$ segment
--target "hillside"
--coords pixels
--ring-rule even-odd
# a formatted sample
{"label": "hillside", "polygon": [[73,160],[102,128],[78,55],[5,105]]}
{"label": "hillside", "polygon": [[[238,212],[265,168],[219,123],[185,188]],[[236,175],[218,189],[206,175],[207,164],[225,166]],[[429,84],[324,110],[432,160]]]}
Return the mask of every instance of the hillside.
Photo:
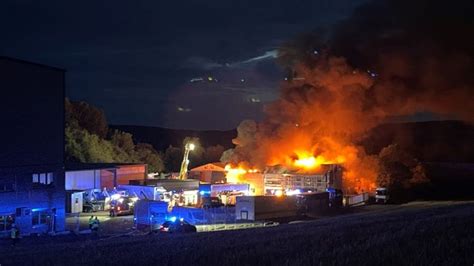
{"label": "hillside", "polygon": [[[427,122],[383,124],[370,131],[361,143],[366,149],[369,154],[378,154],[382,148],[392,143],[397,143],[405,150],[412,154],[421,161],[436,162],[457,162],[474,163],[474,125],[465,123],[460,121],[431,121]],[[110,128],[119,130],[131,133],[136,141],[150,143],[158,150],[164,150],[170,145],[177,146],[181,146],[182,142],[185,137],[199,137],[202,145],[205,146],[220,145],[228,149],[233,147],[232,140],[237,134],[236,130],[220,131],[215,130],[203,131],[179,130],[156,127],[121,125],[111,125]]]}
{"label": "hillside", "polygon": [[392,143],[398,143],[401,148],[420,160],[427,162],[453,162],[474,163],[474,125],[465,123],[461,121],[431,121],[427,122],[405,123],[384,124],[377,127],[370,131],[362,143],[368,153],[373,154],[379,153],[382,148]]}
{"label": "hillside", "polygon": [[227,149],[232,148],[233,147],[232,140],[237,134],[236,130],[221,131],[215,130],[200,131],[190,130],[180,130],[155,127],[124,125],[110,125],[109,128],[124,131],[132,134],[134,139],[139,142],[151,143],[157,150],[165,150],[170,145],[177,147],[182,146],[182,142],[185,137],[199,137],[201,145],[207,147],[209,146],[220,145]]}

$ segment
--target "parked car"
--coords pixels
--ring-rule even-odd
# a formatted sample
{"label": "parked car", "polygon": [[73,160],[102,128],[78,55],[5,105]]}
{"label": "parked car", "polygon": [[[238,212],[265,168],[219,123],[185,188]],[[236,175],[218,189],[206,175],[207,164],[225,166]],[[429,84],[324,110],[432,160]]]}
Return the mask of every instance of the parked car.
{"label": "parked car", "polygon": [[111,201],[110,206],[110,217],[114,217],[120,215],[126,215],[133,214],[134,212],[134,202],[135,202],[132,198],[126,197],[122,197],[118,199]]}
{"label": "parked car", "polygon": [[197,228],[193,225],[189,224],[189,223],[182,219],[174,219],[164,222],[160,227],[160,232],[173,233],[193,233],[197,232]]}
{"label": "parked car", "polygon": [[202,200],[202,207],[205,208],[216,208],[224,206],[224,205],[218,197],[203,197]]}
{"label": "parked car", "polygon": [[100,211],[101,209],[101,205],[99,204],[87,201],[88,202],[83,203],[83,212],[89,213],[94,212]]}

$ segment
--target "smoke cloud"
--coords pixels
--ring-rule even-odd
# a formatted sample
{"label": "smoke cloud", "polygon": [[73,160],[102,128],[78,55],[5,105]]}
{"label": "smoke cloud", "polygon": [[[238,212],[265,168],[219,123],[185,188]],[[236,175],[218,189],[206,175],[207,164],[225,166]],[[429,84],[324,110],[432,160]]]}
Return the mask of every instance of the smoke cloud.
{"label": "smoke cloud", "polygon": [[265,107],[266,118],[261,123],[246,120],[238,127],[238,137],[233,141],[236,146],[229,161],[235,163],[245,163],[262,168],[273,165],[284,165],[292,169],[294,161],[306,156],[322,157],[321,161],[343,163],[345,168],[344,183],[346,191],[358,191],[374,189],[379,170],[379,156],[368,156],[358,144],[369,130],[393,117],[413,114],[417,112],[429,112],[474,122],[474,60],[474,3],[470,1],[459,1],[455,4],[438,1],[372,1],[359,8],[352,17],[342,22],[324,36],[315,34],[306,36],[304,41],[292,41],[282,49],[281,53],[293,77],[293,81],[282,84],[281,97]]}

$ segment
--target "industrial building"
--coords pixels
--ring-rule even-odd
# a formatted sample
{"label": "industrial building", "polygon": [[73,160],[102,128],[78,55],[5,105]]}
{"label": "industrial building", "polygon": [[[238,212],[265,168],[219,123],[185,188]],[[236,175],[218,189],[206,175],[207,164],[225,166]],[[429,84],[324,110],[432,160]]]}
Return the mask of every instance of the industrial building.
{"label": "industrial building", "polygon": [[0,237],[8,236],[13,224],[19,228],[21,235],[52,233],[65,230],[64,152],[64,116],[65,70],[57,68],[6,57],[0,57],[0,88],[2,88],[2,97],[0,97],[0,119],[3,125],[0,136]]}
{"label": "industrial building", "polygon": [[225,175],[226,176],[225,164],[220,162],[215,162],[199,166],[189,170],[188,174],[188,178],[192,179],[196,179],[202,182],[214,184],[217,183],[226,183]]}
{"label": "industrial building", "polygon": [[[142,195],[147,193],[145,191],[151,187],[159,189],[159,194],[160,200],[168,201],[172,201],[171,205],[176,205],[193,206],[198,204],[199,198],[199,181],[191,179],[184,180],[174,179],[147,179],[145,180],[138,180],[130,181],[130,186],[120,186],[123,188],[128,188],[129,192],[135,191],[139,192],[137,196],[141,198],[140,194]],[[144,191],[142,193],[139,191]]]}
{"label": "industrial building", "polygon": [[225,184],[200,184],[199,192],[202,198],[219,198],[220,202],[225,205],[235,205],[236,199],[237,196],[250,195],[249,184],[244,183],[240,184],[231,184],[227,183]]}
{"label": "industrial building", "polygon": [[252,195],[264,195],[265,193],[264,179],[264,175],[261,173],[257,172],[255,173],[247,173],[241,176],[240,179],[241,182],[249,185],[249,194]]}
{"label": "industrial building", "polygon": [[106,189],[110,190],[120,185],[128,185],[130,181],[140,180],[144,181],[146,179],[147,169],[147,165],[145,164],[106,163],[82,163],[72,164],[68,163],[66,166],[66,171],[65,175],[66,177],[65,186],[66,190],[71,190]]}
{"label": "industrial building", "polygon": [[[66,166],[65,177],[66,201],[66,213],[77,213],[83,211],[83,204],[93,199],[90,197],[96,197],[94,194],[100,195],[101,191],[112,191],[117,187],[121,185],[128,185],[130,181],[145,181],[147,170],[147,164],[136,164],[132,163],[128,164],[124,163],[67,163]],[[106,206],[101,207],[105,208]]]}
{"label": "industrial building", "polygon": [[271,171],[271,169],[264,174],[264,178],[265,194],[275,194],[276,191],[289,191],[312,192],[323,192],[329,188],[342,189],[342,166],[335,164],[329,164],[327,165],[323,165],[310,173],[302,173],[285,171],[281,173],[275,173]]}

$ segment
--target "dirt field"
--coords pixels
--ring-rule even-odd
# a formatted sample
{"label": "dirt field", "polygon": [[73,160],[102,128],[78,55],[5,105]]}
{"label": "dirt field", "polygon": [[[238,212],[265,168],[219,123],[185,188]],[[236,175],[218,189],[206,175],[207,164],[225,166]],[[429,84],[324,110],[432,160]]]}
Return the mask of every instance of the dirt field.
{"label": "dirt field", "polygon": [[373,265],[377,264],[390,265],[474,265],[474,202],[416,202],[402,205],[376,206],[368,206],[357,209],[353,213],[311,221],[281,225],[277,227],[184,235],[148,235],[104,236],[95,239],[90,236],[69,236],[23,239],[18,247],[10,247],[7,242],[0,244],[0,265],[75,265],[79,264],[124,265],[132,264],[139,265],[319,265]]}

